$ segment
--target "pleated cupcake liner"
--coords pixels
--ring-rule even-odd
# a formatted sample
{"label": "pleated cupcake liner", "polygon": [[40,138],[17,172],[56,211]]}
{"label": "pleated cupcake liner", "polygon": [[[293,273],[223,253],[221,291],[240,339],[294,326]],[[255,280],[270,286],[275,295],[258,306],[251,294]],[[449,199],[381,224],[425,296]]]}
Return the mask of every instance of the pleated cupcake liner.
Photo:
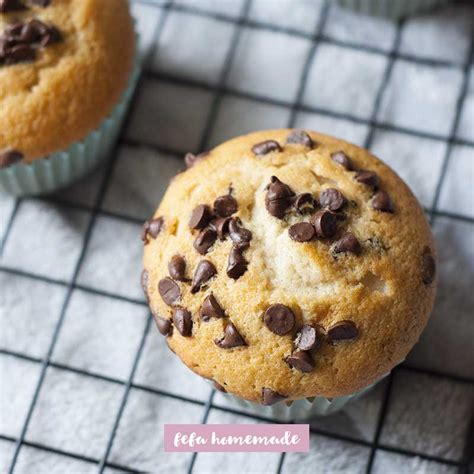
{"label": "pleated cupcake liner", "polygon": [[310,419],[314,417],[331,415],[343,409],[348,403],[356,400],[369,391],[378,383],[385,378],[387,374],[372,384],[358,391],[346,396],[333,398],[319,397],[305,398],[288,402],[282,401],[270,406],[266,406],[242,399],[229,393],[222,393],[235,408],[243,408],[245,412],[281,421],[301,421]]}
{"label": "pleated cupcake liner", "polygon": [[[140,69],[140,62],[137,45],[133,68],[129,78],[128,84],[120,99],[107,118],[103,120],[99,127],[92,131],[82,140],[74,143],[65,150],[53,153],[46,157],[37,159],[30,164],[18,163],[0,170],[0,189],[18,196],[44,194],[52,192],[71,184],[91,172],[101,161],[107,157],[115,145],[129,105],[138,81]],[[136,44],[138,45],[138,35],[136,35]]]}
{"label": "pleated cupcake liner", "polygon": [[371,15],[394,19],[398,19],[428,10],[441,5],[446,4],[452,0],[337,0],[340,5],[346,7],[363,14]]}

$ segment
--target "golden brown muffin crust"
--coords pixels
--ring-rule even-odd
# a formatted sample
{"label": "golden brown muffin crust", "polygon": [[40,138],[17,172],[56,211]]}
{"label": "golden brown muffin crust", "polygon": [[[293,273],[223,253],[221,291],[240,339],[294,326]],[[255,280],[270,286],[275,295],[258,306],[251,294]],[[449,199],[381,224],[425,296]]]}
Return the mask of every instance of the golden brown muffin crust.
{"label": "golden brown muffin crust", "polygon": [[[329,136],[309,132],[317,146],[312,149],[303,145],[286,143],[291,130],[269,130],[235,138],[213,149],[207,156],[172,181],[155,215],[164,219],[161,231],[145,237],[144,266],[148,280],[144,283],[152,312],[171,322],[172,308],[164,302],[158,290],[158,282],[169,275],[168,264],[174,255],[181,255],[186,263],[185,278],[191,278],[200,260],[209,260],[217,268],[217,274],[202,291],[192,294],[190,282],[177,281],[182,296],[177,305],[186,309],[192,314],[192,336],[184,338],[175,326],[166,342],[188,367],[204,377],[215,380],[228,391],[248,400],[262,402],[262,388],[269,388],[291,399],[318,396],[333,397],[347,395],[372,383],[389,371],[404,358],[417,340],[429,317],[435,293],[436,281],[426,284],[422,257],[426,251],[435,259],[433,239],[422,209],[404,182],[388,167],[366,150]],[[311,217],[288,211],[283,220],[270,215],[265,205],[266,188],[272,176],[276,176],[296,193],[310,192],[318,199],[324,189],[337,188],[347,200],[344,220],[338,221],[338,234],[333,238],[298,242],[290,238],[288,228],[296,222],[309,221]],[[232,240],[217,240],[206,255],[200,255],[192,245],[197,235],[188,225],[193,210],[203,203],[211,207],[217,197],[227,194],[229,186],[238,204],[237,216],[254,235],[244,255],[249,264],[247,271],[236,281],[225,274]],[[290,366],[285,360],[295,349],[294,337],[303,324],[319,325],[326,329],[345,319],[354,322],[358,330],[358,338],[333,344],[325,340],[313,356],[315,367],[308,374]],[[382,212],[372,208],[373,188],[356,180],[357,171],[349,171],[332,159],[331,154],[341,150],[351,159],[354,170],[373,170],[379,178],[379,188],[391,196],[395,212]],[[278,303],[291,308],[297,320],[291,333],[280,336],[269,330],[262,316],[270,305]],[[224,329],[230,319],[248,345],[227,349],[219,348],[214,341],[222,338]],[[202,302],[211,292],[225,311],[227,318],[212,318],[204,322],[199,315]],[[352,232],[362,247],[359,254],[334,252],[334,242],[346,232]],[[257,157],[252,151],[254,144],[274,139],[283,149]]]}
{"label": "golden brown muffin crust", "polygon": [[110,112],[126,86],[134,55],[134,39],[133,26],[126,0],[52,0],[49,6],[44,8],[32,6],[23,11],[0,14],[0,33],[10,24],[18,20],[25,21],[36,18],[45,23],[54,25],[61,31],[62,41],[40,49],[34,61],[0,67],[0,150],[16,149],[24,153],[26,162],[66,148],[72,143],[82,139],[99,124]]}

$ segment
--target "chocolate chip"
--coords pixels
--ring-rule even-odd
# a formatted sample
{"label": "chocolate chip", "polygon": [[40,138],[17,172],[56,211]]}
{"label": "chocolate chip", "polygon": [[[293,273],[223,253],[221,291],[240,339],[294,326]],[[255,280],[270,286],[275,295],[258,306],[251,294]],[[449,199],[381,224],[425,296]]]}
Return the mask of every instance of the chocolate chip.
{"label": "chocolate chip", "polygon": [[304,324],[301,328],[297,334],[294,343],[296,347],[302,351],[307,351],[312,350],[318,347],[319,345],[318,339],[318,335],[317,331],[315,327],[307,324]]}
{"label": "chocolate chip", "polygon": [[252,233],[251,231],[240,226],[240,220],[236,218],[232,218],[229,224],[229,235],[231,239],[235,245],[241,248],[246,248],[252,239]]}
{"label": "chocolate chip", "polygon": [[225,240],[225,238],[229,231],[229,224],[231,220],[230,216],[225,218],[220,218],[214,219],[211,223],[212,227],[214,228],[217,233],[218,238],[221,240]]}
{"label": "chocolate chip", "polygon": [[267,140],[256,144],[252,147],[252,151],[255,155],[260,156],[265,155],[271,152],[276,151],[280,152],[283,150],[280,146],[277,141],[271,140]]}
{"label": "chocolate chip", "polygon": [[193,229],[204,229],[208,224],[212,217],[211,209],[206,205],[202,204],[197,206],[192,212],[189,222],[189,227]]}
{"label": "chocolate chip", "polygon": [[429,285],[434,281],[436,272],[436,262],[434,258],[431,253],[430,247],[425,247],[422,256],[422,280],[424,284]]}
{"label": "chocolate chip", "polygon": [[214,211],[218,216],[223,218],[228,217],[237,212],[238,208],[238,204],[235,198],[229,194],[229,195],[220,196],[215,200],[213,205]]}
{"label": "chocolate chip", "polygon": [[332,237],[336,233],[337,227],[337,221],[335,216],[336,215],[329,211],[319,211],[312,216],[310,220],[314,227],[315,228],[316,236],[322,238],[328,238]]}
{"label": "chocolate chip", "polygon": [[149,300],[148,292],[148,288],[149,274],[147,270],[143,270],[141,274],[141,285],[142,289],[147,301]]}
{"label": "chocolate chip", "polygon": [[319,199],[320,205],[325,208],[329,209],[331,211],[336,212],[341,210],[345,206],[347,202],[345,198],[342,193],[338,190],[334,188],[328,188],[321,193]]}
{"label": "chocolate chip", "polygon": [[158,315],[153,314],[158,329],[161,334],[165,336],[171,335],[172,333],[172,325],[170,321]]}
{"label": "chocolate chip", "polygon": [[312,139],[306,131],[299,129],[295,129],[288,135],[287,139],[287,143],[290,144],[299,144],[309,148],[314,148],[314,143]]}
{"label": "chocolate chip", "polygon": [[7,55],[5,59],[5,64],[14,64],[22,62],[28,62],[33,61],[36,57],[36,52],[31,46],[24,44],[19,44],[10,48]]}
{"label": "chocolate chip", "polygon": [[25,43],[32,43],[37,41],[41,39],[42,35],[46,30],[46,26],[41,22],[37,20],[32,20],[24,24],[23,24],[20,35],[20,40]]}
{"label": "chocolate chip", "polygon": [[174,280],[181,281],[187,281],[185,276],[186,266],[186,261],[182,256],[178,255],[174,255],[171,259],[168,265],[168,270],[170,275]]}
{"label": "chocolate chip", "polygon": [[206,260],[201,260],[198,264],[195,270],[192,282],[191,293],[197,293],[207,281],[209,281],[213,276],[217,274],[217,271],[215,267],[210,261]]}
{"label": "chocolate chip", "polygon": [[179,300],[181,296],[181,292],[178,284],[170,278],[167,277],[159,281],[158,286],[158,290],[162,299],[167,305],[171,306]]}
{"label": "chocolate chip", "polygon": [[353,169],[352,167],[352,163],[350,159],[344,152],[340,151],[339,151],[332,154],[331,155],[331,159],[336,163],[342,166],[347,170],[349,171]]}
{"label": "chocolate chip", "polygon": [[242,250],[238,248],[233,247],[230,252],[228,260],[228,265],[226,271],[228,277],[236,280],[239,278],[247,271],[248,263],[242,254]]}
{"label": "chocolate chip", "polygon": [[227,393],[227,390],[221,385],[218,382],[214,381],[213,382],[214,388],[219,391],[225,393]]}
{"label": "chocolate chip", "polygon": [[194,242],[193,246],[201,255],[205,255],[213,245],[217,239],[217,232],[210,228],[206,228],[200,232]]}
{"label": "chocolate chip", "polygon": [[357,327],[354,322],[350,321],[341,321],[331,326],[327,331],[327,339],[331,342],[346,340],[355,339],[358,335],[358,331]]}
{"label": "chocolate chip", "polygon": [[293,311],[288,307],[282,304],[273,304],[265,311],[264,316],[264,322],[268,329],[274,333],[278,335],[282,336],[286,334],[292,330],[295,324],[295,317]]}
{"label": "chocolate chip", "polygon": [[316,206],[316,202],[313,196],[309,193],[301,193],[296,196],[293,202],[293,207],[298,213],[303,214],[308,212],[309,213],[313,212]]}
{"label": "chocolate chip", "polygon": [[361,183],[365,185],[374,187],[374,188],[378,186],[378,177],[376,173],[371,171],[366,170],[362,170],[357,172],[356,176],[356,180]]}
{"label": "chocolate chip", "polygon": [[224,331],[224,337],[215,340],[215,344],[219,347],[224,349],[228,349],[243,346],[247,346],[247,344],[233,323],[229,321],[226,325]]}
{"label": "chocolate chip", "polygon": [[23,154],[20,152],[16,150],[5,150],[7,151],[0,152],[0,168],[4,168],[12,165],[16,163],[17,163],[23,159]]}
{"label": "chocolate chip", "polygon": [[191,313],[187,309],[180,307],[178,307],[173,309],[172,317],[174,325],[179,332],[183,337],[190,337],[192,334],[193,322]]}
{"label": "chocolate chip", "polygon": [[262,404],[266,406],[272,405],[285,399],[287,397],[286,396],[279,393],[278,392],[266,387],[265,387],[263,388],[262,389]]}
{"label": "chocolate chip", "polygon": [[55,26],[51,25],[49,25],[47,31],[41,40],[40,45],[41,47],[45,47],[52,44],[60,42],[63,39],[61,33]]}
{"label": "chocolate chip", "polygon": [[313,359],[310,353],[300,350],[294,352],[289,356],[284,359],[290,366],[299,370],[306,373],[311,372],[314,368],[315,364]]}
{"label": "chocolate chip", "polygon": [[143,226],[142,233],[142,240],[147,244],[149,240],[148,237],[149,236],[154,239],[158,236],[164,226],[164,217],[158,217],[158,218],[146,221]]}
{"label": "chocolate chip", "polygon": [[52,0],[29,0],[29,1],[32,5],[42,7],[44,8],[50,5],[51,1]]}
{"label": "chocolate chip", "polygon": [[200,315],[203,321],[209,321],[209,319],[213,317],[216,318],[225,318],[225,312],[219,304],[212,293],[205,298],[201,307]]}
{"label": "chocolate chip", "polygon": [[205,158],[209,153],[210,152],[206,151],[196,155],[192,153],[187,153],[184,158],[185,164],[188,169],[195,165],[198,162]]}
{"label": "chocolate chip", "polygon": [[334,245],[333,249],[335,253],[341,253],[345,252],[357,254],[361,252],[361,246],[358,240],[352,233],[348,232],[343,235]]}
{"label": "chocolate chip", "polygon": [[0,13],[6,13],[14,11],[20,11],[26,9],[26,8],[21,1],[17,0],[0,0]]}
{"label": "chocolate chip", "polygon": [[267,211],[273,216],[282,219],[284,216],[287,209],[291,203],[291,199],[294,195],[294,193],[289,186],[281,182],[276,176],[271,176],[271,182],[267,188],[267,192],[265,198],[265,203]]}
{"label": "chocolate chip", "polygon": [[315,235],[315,231],[314,227],[309,223],[305,222],[301,222],[292,225],[288,231],[290,238],[298,242],[307,242],[311,240]]}
{"label": "chocolate chip", "polygon": [[393,203],[389,195],[384,191],[380,190],[375,193],[372,199],[372,208],[379,211],[383,212],[394,213],[394,208]]}

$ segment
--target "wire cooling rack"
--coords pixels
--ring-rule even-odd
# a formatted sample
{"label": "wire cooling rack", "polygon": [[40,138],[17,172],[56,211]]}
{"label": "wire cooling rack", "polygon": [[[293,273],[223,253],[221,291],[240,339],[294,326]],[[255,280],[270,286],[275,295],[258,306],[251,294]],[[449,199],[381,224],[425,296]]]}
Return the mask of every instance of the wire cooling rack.
{"label": "wire cooling rack", "polygon": [[[474,221],[472,213],[472,183],[454,179],[465,171],[456,171],[461,161],[468,163],[466,173],[472,170],[474,143],[473,136],[459,131],[473,108],[468,105],[472,78],[473,44],[471,35],[467,53],[462,57],[419,53],[403,46],[405,36],[414,31],[405,19],[387,26],[387,33],[380,45],[331,33],[331,22],[335,7],[327,1],[313,1],[314,24],[304,27],[283,25],[272,16],[258,15],[263,0],[245,0],[232,2],[205,0],[168,2],[136,0],[133,5],[142,37],[148,44],[144,58],[144,70],[118,144],[106,166],[91,179],[93,192],[84,199],[62,193],[49,197],[14,199],[8,209],[1,245],[3,255],[0,270],[5,279],[16,278],[44,285],[43,298],[52,298],[56,288],[62,289],[59,315],[51,325],[43,353],[33,354],[27,347],[30,341],[14,344],[2,343],[0,354],[12,372],[2,369],[2,378],[5,385],[14,377],[15,363],[24,363],[35,368],[33,382],[21,380],[19,391],[28,385],[30,395],[22,411],[16,433],[1,433],[3,465],[8,472],[51,472],[52,465],[60,472],[209,472],[226,469],[230,472],[312,472],[316,468],[323,472],[473,472],[473,424],[470,420],[474,377],[468,367],[460,373],[450,365],[406,362],[395,369],[372,397],[370,415],[360,407],[359,417],[370,417],[370,433],[332,429],[331,420],[311,423],[312,447],[309,466],[303,455],[272,454],[268,461],[261,453],[250,468],[235,461],[237,454],[190,455],[177,461],[174,455],[164,455],[157,464],[143,462],[144,455],[126,456],[135,442],[143,443],[143,453],[157,448],[138,435],[147,422],[152,424],[151,438],[159,438],[162,427],[151,417],[140,419],[125,437],[131,394],[139,393],[165,400],[159,410],[171,411],[170,421],[181,410],[192,409],[180,422],[217,422],[274,421],[238,410],[222,401],[221,395],[210,389],[200,398],[136,380],[137,371],[151,333],[151,317],[148,312],[134,346],[129,346],[127,356],[132,368],[115,376],[58,359],[55,355],[66,336],[65,322],[76,292],[113,301],[117,306],[147,308],[144,300],[134,292],[116,291],[81,276],[96,267],[87,260],[96,245],[97,233],[106,232],[101,223],[104,218],[136,228],[144,221],[141,213],[128,209],[126,213],[108,204],[110,191],[127,183],[127,173],[124,181],[116,183],[123,150],[150,150],[160,156],[157,166],[169,173],[169,166],[179,168],[178,160],[188,151],[198,152],[214,145],[217,139],[216,131],[230,100],[268,108],[269,123],[278,115],[278,126],[302,126],[301,117],[313,115],[359,130],[355,141],[372,150],[378,133],[432,143],[438,154],[419,164],[432,179],[431,193],[425,193],[424,205],[431,225],[442,219],[444,227],[464,226],[471,246]],[[113,387],[117,395],[99,442],[92,437],[94,448],[72,449],[46,434],[46,443],[37,432],[47,431],[49,415],[42,396],[48,399],[47,376],[60,378],[67,375],[99,382],[105,387]],[[16,225],[28,232],[34,229],[35,212],[21,216],[32,202],[60,206],[66,219],[78,213],[87,217],[80,225],[82,232],[73,262],[67,261],[71,271],[44,272],[25,264],[15,246],[18,236]],[[364,89],[366,114],[338,106],[332,108],[322,89],[320,99],[312,100],[308,89],[319,85],[312,71],[325,47],[343,54],[366,54],[380,62],[377,86]],[[384,114],[384,103],[397,84],[404,85],[398,69],[402,65],[427,71],[440,69],[456,76],[457,84],[450,103],[442,108],[443,124],[430,126],[429,110],[422,116],[421,126],[411,126],[411,118],[393,119]],[[217,30],[226,28],[226,52],[220,42],[205,44],[210,56],[220,56],[220,64],[209,79],[205,72],[158,67],[165,31],[172,21],[178,26],[183,17],[196,21],[212,21]],[[277,87],[275,95],[259,88],[248,69],[269,68],[263,55],[259,64],[246,65],[241,51],[243,42],[251,43],[260,34],[273,34],[295,43],[293,54],[304,56],[299,69],[292,75],[293,99]],[[156,89],[159,96],[175,88],[185,92],[183,102],[164,107],[178,108],[187,105],[191,114],[180,121],[185,130],[190,121],[196,120],[200,125],[189,132],[193,140],[177,135],[172,143],[160,142],[160,126],[155,130],[146,92]],[[435,437],[434,446],[409,437],[411,425],[403,416],[409,409],[422,412],[420,425],[413,428],[414,436]],[[444,205],[455,202],[442,194],[464,185],[463,195],[469,209]],[[436,399],[437,393],[426,394],[427,390],[446,392],[455,406]],[[187,102],[187,91],[196,92],[206,99]],[[46,410],[41,427],[34,429],[39,410]],[[359,20],[345,12],[346,29]],[[414,405],[411,398],[418,388],[424,394]],[[87,419],[86,410],[79,426],[101,422]],[[460,1],[454,8],[467,9],[467,17],[474,11]],[[161,126],[175,119],[163,116]],[[339,76],[351,74],[341,66]],[[277,5],[268,1],[265,8],[273,9]],[[204,101],[207,113],[198,113]],[[324,458],[325,453],[343,461]],[[430,405],[442,410],[433,414]],[[192,142],[190,150],[180,146]],[[188,34],[184,23],[181,35]],[[464,158],[457,157],[462,148]]]}

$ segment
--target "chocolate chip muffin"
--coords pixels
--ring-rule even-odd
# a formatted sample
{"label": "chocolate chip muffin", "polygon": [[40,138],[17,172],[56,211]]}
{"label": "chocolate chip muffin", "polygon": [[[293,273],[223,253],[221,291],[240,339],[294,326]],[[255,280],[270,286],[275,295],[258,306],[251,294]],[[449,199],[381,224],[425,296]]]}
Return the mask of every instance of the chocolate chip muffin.
{"label": "chocolate chip muffin", "polygon": [[386,165],[366,150],[338,139],[309,131],[284,129],[257,132],[231,140],[204,154],[186,156],[187,169],[172,181],[155,215],[144,227],[144,267],[142,285],[159,329],[170,347],[188,367],[205,378],[213,380],[220,389],[244,399],[265,405],[314,397],[342,397],[350,395],[374,383],[403,359],[418,339],[432,308],[436,286],[436,255],[430,229],[421,207],[405,183]]}
{"label": "chocolate chip muffin", "polygon": [[[135,49],[133,25],[126,0],[81,0],[0,0],[0,124],[0,168],[21,164],[28,164],[57,152],[65,150],[73,144],[84,140],[89,133],[100,127],[104,119],[112,114],[117,103],[126,89],[133,68]],[[100,139],[96,139],[95,148],[101,144]]]}

